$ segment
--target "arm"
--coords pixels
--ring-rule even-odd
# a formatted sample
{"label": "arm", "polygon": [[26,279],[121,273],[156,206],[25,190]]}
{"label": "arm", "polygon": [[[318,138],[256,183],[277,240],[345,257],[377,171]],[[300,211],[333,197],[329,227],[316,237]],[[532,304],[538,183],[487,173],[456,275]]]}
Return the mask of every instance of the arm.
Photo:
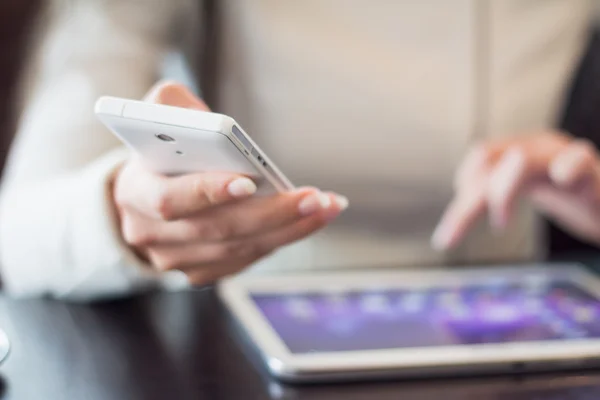
{"label": "arm", "polygon": [[112,175],[128,156],[119,142],[97,122],[93,114],[93,106],[97,97],[106,94],[139,99],[159,76],[161,63],[173,44],[171,31],[180,13],[191,14],[185,8],[187,1],[133,1],[115,0],[92,2],[70,1],[68,6],[59,1],[52,2],[47,12],[44,27],[38,35],[29,65],[27,88],[21,121],[6,167],[0,200],[0,259],[4,288],[17,295],[48,295],[71,298],[91,298],[126,293],[158,283],[159,277],[140,264],[121,240],[115,221],[110,193]]}

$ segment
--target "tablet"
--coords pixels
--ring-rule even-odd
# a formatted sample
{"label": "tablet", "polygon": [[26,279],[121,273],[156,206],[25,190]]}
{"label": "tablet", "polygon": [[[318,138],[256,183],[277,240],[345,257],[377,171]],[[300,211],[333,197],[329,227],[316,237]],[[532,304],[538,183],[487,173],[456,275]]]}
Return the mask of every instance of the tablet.
{"label": "tablet", "polygon": [[270,372],[280,379],[297,382],[395,376],[419,376],[536,371],[590,367],[600,362],[600,280],[582,266],[569,264],[519,267],[486,267],[471,269],[412,271],[380,271],[317,273],[294,275],[239,277],[222,281],[217,288],[220,297],[256,347]]}

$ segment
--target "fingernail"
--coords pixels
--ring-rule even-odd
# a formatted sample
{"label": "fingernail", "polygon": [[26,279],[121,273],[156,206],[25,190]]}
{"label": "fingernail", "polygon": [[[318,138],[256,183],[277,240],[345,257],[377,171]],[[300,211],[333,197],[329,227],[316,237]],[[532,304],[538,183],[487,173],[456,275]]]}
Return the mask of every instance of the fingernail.
{"label": "fingernail", "polygon": [[347,197],[340,195],[335,195],[334,199],[337,206],[341,211],[345,210],[349,205],[349,201]]}
{"label": "fingernail", "polygon": [[299,206],[299,212],[303,215],[309,215],[314,213],[320,210],[327,209],[331,204],[331,199],[324,193],[319,192],[309,195],[300,201]]}
{"label": "fingernail", "polygon": [[317,195],[320,207],[323,209],[329,208],[331,205],[331,201],[330,196],[327,195],[327,194],[320,192]]}
{"label": "fingernail", "polygon": [[255,183],[251,179],[247,178],[237,178],[228,184],[227,189],[230,195],[234,197],[247,197],[253,195],[257,191],[257,187]]}

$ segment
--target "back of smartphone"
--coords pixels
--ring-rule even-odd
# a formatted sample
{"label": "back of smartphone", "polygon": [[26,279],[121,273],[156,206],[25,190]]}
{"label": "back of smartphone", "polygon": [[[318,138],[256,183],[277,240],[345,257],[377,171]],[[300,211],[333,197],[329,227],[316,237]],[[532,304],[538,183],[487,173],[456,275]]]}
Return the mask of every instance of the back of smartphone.
{"label": "back of smartphone", "polygon": [[250,152],[245,149],[240,141],[231,134],[235,121],[227,116],[212,113],[109,97],[101,97],[96,104],[96,115],[112,132],[141,157],[145,165],[155,172],[166,175],[176,175],[189,173],[213,171],[238,173],[251,177],[257,184],[259,194],[269,194],[289,189],[291,185],[285,178],[280,182],[272,177],[264,168],[261,162],[252,158]]}

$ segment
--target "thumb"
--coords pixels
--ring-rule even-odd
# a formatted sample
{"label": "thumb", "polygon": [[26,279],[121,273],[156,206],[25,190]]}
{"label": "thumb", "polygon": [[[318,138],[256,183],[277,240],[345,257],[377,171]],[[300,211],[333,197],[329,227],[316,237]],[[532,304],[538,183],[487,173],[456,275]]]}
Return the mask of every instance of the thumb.
{"label": "thumb", "polygon": [[208,107],[202,100],[197,97],[183,84],[173,81],[158,81],[150,90],[144,98],[144,101],[159,104],[204,111],[209,111]]}

